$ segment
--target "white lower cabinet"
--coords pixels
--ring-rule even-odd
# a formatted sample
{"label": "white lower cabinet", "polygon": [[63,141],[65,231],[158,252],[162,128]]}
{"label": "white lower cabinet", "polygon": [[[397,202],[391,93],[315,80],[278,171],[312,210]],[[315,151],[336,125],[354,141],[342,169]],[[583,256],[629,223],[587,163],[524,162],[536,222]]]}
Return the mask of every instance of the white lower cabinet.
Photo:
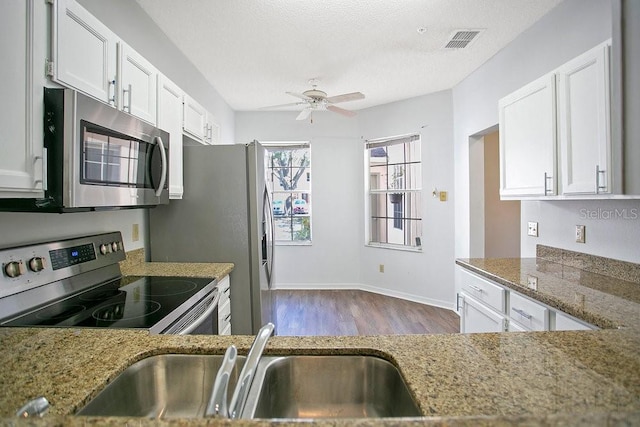
{"label": "white lower cabinet", "polygon": [[512,291],[509,292],[510,306],[509,312],[510,322],[514,322],[531,331],[545,331],[549,329],[549,310],[544,306],[536,302],[529,298],[522,296]]}
{"label": "white lower cabinet", "polygon": [[560,312],[554,312],[552,316],[553,324],[551,329],[557,331],[580,330],[592,330],[596,328],[593,326],[580,321]]}
{"label": "white lower cabinet", "polygon": [[458,312],[460,316],[460,333],[495,332],[511,332],[569,330],[591,330],[597,328],[538,302],[529,297],[520,294],[497,283],[476,274],[458,265],[456,273],[457,287],[461,291],[458,295]]}
{"label": "white lower cabinet", "polygon": [[459,306],[461,310],[460,328],[462,333],[495,332],[505,332],[506,316],[503,314],[485,305],[463,292],[459,293]]}
{"label": "white lower cabinet", "polygon": [[217,286],[220,297],[218,305],[218,330],[220,335],[231,335],[231,312],[230,289],[230,277],[227,275],[219,282]]}

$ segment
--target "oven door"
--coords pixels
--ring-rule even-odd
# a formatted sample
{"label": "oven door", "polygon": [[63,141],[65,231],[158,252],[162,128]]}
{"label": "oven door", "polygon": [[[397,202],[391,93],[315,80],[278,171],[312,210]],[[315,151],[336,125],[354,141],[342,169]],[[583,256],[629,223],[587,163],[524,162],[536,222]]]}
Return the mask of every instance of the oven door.
{"label": "oven door", "polygon": [[208,335],[216,335],[219,333],[218,322],[218,306],[220,295],[216,288],[214,291],[206,296],[197,304],[166,330],[161,333],[166,334],[191,335],[199,334]]}

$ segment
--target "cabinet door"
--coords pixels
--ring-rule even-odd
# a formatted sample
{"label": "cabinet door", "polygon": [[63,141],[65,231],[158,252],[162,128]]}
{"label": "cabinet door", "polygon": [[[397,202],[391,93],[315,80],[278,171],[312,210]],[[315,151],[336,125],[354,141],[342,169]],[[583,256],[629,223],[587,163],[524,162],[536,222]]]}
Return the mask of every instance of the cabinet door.
{"label": "cabinet door", "polygon": [[53,47],[54,53],[54,80],[105,102],[115,105],[116,89],[117,55],[116,47],[118,39],[116,35],[74,0],[57,0],[54,16],[55,35]]}
{"label": "cabinet door", "polygon": [[191,97],[185,94],[184,99],[184,109],[183,132],[200,142],[205,142],[205,135],[207,131],[207,111]]}
{"label": "cabinet door", "polygon": [[555,311],[555,324],[553,330],[559,331],[580,330],[592,330],[596,328],[580,322],[560,312]]}
{"label": "cabinet door", "polygon": [[501,332],[505,331],[505,316],[502,314],[477,301],[473,298],[461,291],[462,303],[462,308],[460,322],[460,328],[462,333],[493,332]]}
{"label": "cabinet door", "polygon": [[120,79],[121,83],[120,87],[122,99],[121,104],[122,110],[134,115],[155,125],[157,122],[156,116],[157,104],[157,78],[158,72],[152,64],[125,43],[120,42]]}
{"label": "cabinet door", "polygon": [[529,84],[499,101],[500,163],[500,197],[521,196],[543,196],[556,194],[556,119],[555,96],[555,76],[550,74]]}
{"label": "cabinet door", "polygon": [[157,95],[158,99],[157,110],[158,127],[168,132],[170,136],[169,147],[169,166],[170,170],[169,177],[169,195],[170,199],[181,199],[183,195],[183,156],[182,123],[183,93],[181,89],[163,75],[159,74]]}
{"label": "cabinet door", "polygon": [[559,138],[561,162],[561,194],[586,194],[611,193],[611,152],[609,106],[609,58],[607,45],[600,45],[564,65],[557,70],[558,88],[558,104]]}
{"label": "cabinet door", "polygon": [[43,187],[42,90],[44,77],[44,49],[46,38],[44,31],[46,26],[45,17],[44,2],[28,0],[26,1],[3,1],[0,22],[3,34],[0,38],[0,48],[6,60],[0,70],[3,100],[0,117],[0,144],[2,151],[0,158],[0,198],[40,197],[44,196]]}

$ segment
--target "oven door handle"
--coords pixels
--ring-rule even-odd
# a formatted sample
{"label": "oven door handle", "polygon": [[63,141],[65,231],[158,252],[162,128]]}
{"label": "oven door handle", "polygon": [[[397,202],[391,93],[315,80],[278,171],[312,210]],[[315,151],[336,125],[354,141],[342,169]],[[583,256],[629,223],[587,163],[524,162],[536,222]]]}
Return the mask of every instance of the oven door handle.
{"label": "oven door handle", "polygon": [[216,295],[213,300],[211,304],[204,313],[189,326],[183,330],[177,333],[179,335],[187,335],[194,331],[200,324],[210,316],[217,307],[219,302],[220,297],[220,293],[216,291]]}
{"label": "oven door handle", "polygon": [[166,181],[167,173],[167,159],[163,142],[161,137],[157,136],[155,138],[160,149],[161,158],[162,166],[161,177],[160,182],[157,189],[156,188],[155,195],[159,198],[161,195]]}

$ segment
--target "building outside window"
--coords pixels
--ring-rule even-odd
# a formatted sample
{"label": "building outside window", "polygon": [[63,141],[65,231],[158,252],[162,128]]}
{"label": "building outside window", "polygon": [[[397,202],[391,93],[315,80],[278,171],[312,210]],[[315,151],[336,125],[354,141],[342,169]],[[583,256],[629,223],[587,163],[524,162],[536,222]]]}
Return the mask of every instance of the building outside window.
{"label": "building outside window", "polygon": [[421,249],[422,231],[422,183],[421,140],[419,135],[409,135],[367,141],[365,146],[368,175],[367,191],[368,195],[367,212],[367,244],[374,246],[411,249],[416,250]]}
{"label": "building outside window", "polygon": [[267,149],[267,153],[265,161],[266,181],[272,196],[275,236],[275,244],[311,244],[312,236],[311,159],[311,152],[309,143],[297,143],[264,143]]}

